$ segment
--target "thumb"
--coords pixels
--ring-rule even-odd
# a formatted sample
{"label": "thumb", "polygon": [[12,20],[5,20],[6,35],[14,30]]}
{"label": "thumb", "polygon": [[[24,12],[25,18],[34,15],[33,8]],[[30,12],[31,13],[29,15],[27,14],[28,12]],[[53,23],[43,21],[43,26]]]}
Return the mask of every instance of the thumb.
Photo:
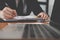
{"label": "thumb", "polygon": [[43,14],[38,14],[37,17],[41,17],[42,15]]}

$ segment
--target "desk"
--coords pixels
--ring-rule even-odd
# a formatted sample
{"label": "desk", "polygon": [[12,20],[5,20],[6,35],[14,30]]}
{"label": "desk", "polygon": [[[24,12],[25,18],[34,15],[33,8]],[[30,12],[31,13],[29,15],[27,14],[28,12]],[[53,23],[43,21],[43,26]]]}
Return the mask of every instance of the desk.
{"label": "desk", "polygon": [[[2,22],[0,23],[0,28],[1,30],[0,30],[0,35],[1,35],[0,38],[12,38],[14,39],[17,38],[20,39],[23,36],[23,32],[24,32],[25,27],[24,24],[43,24],[43,23],[38,23],[38,22],[25,22],[25,23],[24,22],[12,22],[12,23],[10,22],[10,23],[9,22]],[[16,28],[16,25],[19,24],[18,27]],[[46,23],[44,23],[45,25]],[[12,27],[11,25],[13,25]],[[3,37],[1,37],[2,35]],[[11,25],[8,24],[11,24]],[[20,30],[18,31],[18,30]],[[10,36],[10,35],[12,35]],[[17,24],[16,24],[17,23]],[[20,24],[21,24],[21,25]],[[9,26],[8,26],[9,25]],[[20,25],[20,26],[19,25]],[[2,33],[2,34],[1,34]],[[20,36],[19,36],[20,35]]]}
{"label": "desk", "polygon": [[10,24],[15,23],[26,24],[48,24],[49,22],[40,23],[38,22],[0,22],[0,29],[1,29],[8,25],[8,23],[12,23]]}
{"label": "desk", "polygon": [[[34,20],[36,19],[30,20],[24,20],[12,21],[5,21],[1,19],[0,20],[0,29],[4,28],[7,24],[8,26],[8,23],[12,23],[10,24],[15,23],[26,24],[48,24],[50,22],[44,22],[45,20],[40,19],[42,20]],[[28,17],[28,16],[27,15],[27,17]]]}
{"label": "desk", "polygon": [[[58,33],[60,32],[57,29],[58,33],[57,32],[55,33],[55,30],[53,30],[53,28],[51,29],[51,27],[49,27],[48,23],[45,22],[45,23],[37,23],[37,22],[34,22],[34,23],[19,23],[19,22],[14,22],[10,24],[14,26],[12,28],[10,28],[11,26],[9,26],[9,28],[7,28],[7,31],[6,30],[2,30],[3,32],[0,31],[0,38],[1,38],[1,36],[4,36],[2,38],[13,38],[16,39],[16,35],[19,40],[22,37],[22,38],[35,38],[36,37],[36,38],[52,38],[52,37],[60,37],[60,35]],[[0,23],[0,25],[5,25],[1,27],[1,29],[4,28],[6,25],[9,25],[9,23],[6,22],[5,23]],[[15,30],[14,27],[16,26],[15,23],[19,24],[19,26],[17,26],[18,27],[18,29]],[[22,27],[25,28],[22,30]],[[22,26],[20,26],[20,24],[22,24]],[[26,24],[25,26],[24,24]],[[35,35],[35,33],[37,34]],[[43,35],[45,35],[44,37]],[[45,25],[45,24],[47,24]],[[19,28],[19,27],[21,27]],[[48,28],[46,29],[46,28]],[[16,31],[16,30],[18,30]],[[37,31],[39,31],[37,32]],[[28,32],[30,32],[28,33]],[[41,32],[43,32],[41,33]],[[51,33],[49,34],[49,33]],[[42,35],[42,34],[44,34]],[[58,34],[56,35],[56,34]],[[38,35],[36,36],[36,35]],[[23,25],[24,25],[24,26]],[[10,28],[10,29],[9,28]],[[11,30],[12,30],[12,31]],[[39,33],[38,33],[39,32]],[[28,34],[28,35],[27,34]],[[34,34],[34,35],[33,35]],[[11,36],[10,35],[11,35]],[[35,36],[34,35],[35,35]],[[12,36],[13,36],[13,37]],[[42,36],[42,37],[41,37]]]}

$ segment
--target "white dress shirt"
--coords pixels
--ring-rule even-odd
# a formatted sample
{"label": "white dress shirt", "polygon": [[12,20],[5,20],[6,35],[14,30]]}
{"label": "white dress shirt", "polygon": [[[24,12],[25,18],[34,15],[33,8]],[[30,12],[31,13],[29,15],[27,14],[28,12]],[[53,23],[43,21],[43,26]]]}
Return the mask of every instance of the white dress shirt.
{"label": "white dress shirt", "polygon": [[16,0],[16,7],[18,7],[19,0]]}

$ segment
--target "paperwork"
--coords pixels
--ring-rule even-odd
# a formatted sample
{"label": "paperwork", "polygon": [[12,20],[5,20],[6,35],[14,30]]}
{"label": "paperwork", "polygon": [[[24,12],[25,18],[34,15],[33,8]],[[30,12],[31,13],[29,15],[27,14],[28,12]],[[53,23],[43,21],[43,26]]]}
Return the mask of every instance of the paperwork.
{"label": "paperwork", "polygon": [[25,20],[42,20],[42,18],[38,18],[35,16],[17,16],[12,19],[4,19],[4,21],[14,21]]}

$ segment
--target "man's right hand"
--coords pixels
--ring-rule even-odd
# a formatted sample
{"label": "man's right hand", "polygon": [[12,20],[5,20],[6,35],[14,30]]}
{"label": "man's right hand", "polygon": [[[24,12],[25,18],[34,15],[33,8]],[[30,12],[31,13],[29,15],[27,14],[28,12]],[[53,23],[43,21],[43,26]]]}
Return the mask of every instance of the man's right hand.
{"label": "man's right hand", "polygon": [[17,14],[16,10],[12,9],[8,7],[5,7],[1,12],[1,14],[3,14],[4,19],[11,19],[17,15]]}

